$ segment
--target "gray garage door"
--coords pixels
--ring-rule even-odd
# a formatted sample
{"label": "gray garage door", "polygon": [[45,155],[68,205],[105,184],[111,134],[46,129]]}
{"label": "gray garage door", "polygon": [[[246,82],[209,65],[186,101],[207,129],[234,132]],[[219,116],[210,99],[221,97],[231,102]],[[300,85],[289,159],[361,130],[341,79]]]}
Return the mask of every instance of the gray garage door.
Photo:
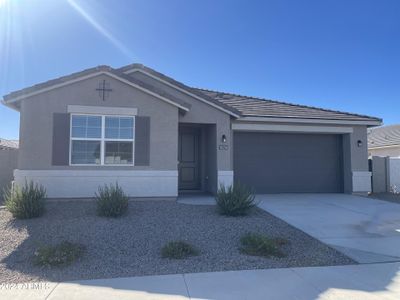
{"label": "gray garage door", "polygon": [[252,132],[236,132],[234,136],[234,179],[253,187],[257,193],[271,193],[308,192],[312,193],[323,192],[343,192],[342,141],[341,135],[264,133]]}

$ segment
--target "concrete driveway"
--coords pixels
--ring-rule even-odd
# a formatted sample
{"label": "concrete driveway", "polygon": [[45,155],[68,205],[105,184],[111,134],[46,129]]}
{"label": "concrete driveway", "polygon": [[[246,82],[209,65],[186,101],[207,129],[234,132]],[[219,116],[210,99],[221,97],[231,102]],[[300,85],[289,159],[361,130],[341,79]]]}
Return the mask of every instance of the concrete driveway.
{"label": "concrete driveway", "polygon": [[276,216],[347,255],[360,263],[387,262],[400,261],[400,205],[380,200],[343,194],[275,194],[273,195],[258,195],[259,207]]}

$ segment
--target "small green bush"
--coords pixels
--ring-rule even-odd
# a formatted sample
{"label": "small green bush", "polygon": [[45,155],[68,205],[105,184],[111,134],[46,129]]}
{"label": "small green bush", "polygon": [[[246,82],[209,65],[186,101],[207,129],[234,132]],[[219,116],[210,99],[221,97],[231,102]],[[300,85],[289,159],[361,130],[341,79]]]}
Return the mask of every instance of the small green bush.
{"label": "small green bush", "polygon": [[241,246],[239,249],[242,253],[249,255],[255,256],[272,257],[270,256],[280,257],[284,257],[284,253],[281,251],[280,247],[287,244],[287,240],[280,238],[272,239],[265,236],[261,234],[253,233],[249,233],[243,236],[242,236],[240,240]]}
{"label": "small green bush", "polygon": [[252,189],[246,186],[239,183],[234,183],[236,184],[226,187],[223,185],[221,185],[217,192],[216,199],[217,206],[220,214],[224,215],[233,216],[242,216],[247,214],[251,208],[255,206],[255,197],[254,193]]}
{"label": "small green bush", "polygon": [[39,217],[44,213],[45,207],[46,191],[44,187],[40,185],[34,184],[31,180],[29,183],[27,182],[21,187],[17,185],[11,188],[11,187],[4,192],[5,197],[5,204],[6,208],[10,211],[15,218],[21,219],[25,219]]}
{"label": "small green bush", "polygon": [[183,259],[192,256],[198,255],[198,252],[194,247],[187,243],[182,241],[173,241],[168,243],[162,248],[161,253],[163,258],[179,259]]}
{"label": "small green bush", "polygon": [[121,187],[120,187],[117,182],[114,186],[113,184],[103,186],[98,188],[98,193],[96,193],[97,211],[98,216],[112,217],[118,217],[122,215],[127,211],[128,207],[128,198],[125,194]]}
{"label": "small green bush", "polygon": [[64,241],[54,246],[45,246],[39,247],[36,251],[34,255],[34,264],[44,267],[65,266],[71,264],[78,259],[83,255],[85,251],[85,247],[83,245],[69,242],[68,241]]}

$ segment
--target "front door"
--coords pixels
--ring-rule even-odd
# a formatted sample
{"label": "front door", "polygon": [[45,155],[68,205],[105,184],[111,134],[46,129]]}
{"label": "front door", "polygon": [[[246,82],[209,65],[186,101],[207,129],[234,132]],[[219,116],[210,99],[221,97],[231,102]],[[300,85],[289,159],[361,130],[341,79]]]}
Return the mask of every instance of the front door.
{"label": "front door", "polygon": [[200,130],[197,128],[192,128],[188,127],[186,128],[180,128],[179,131],[178,156],[179,166],[178,165],[179,175],[179,190],[196,190],[200,189],[200,155],[199,151],[200,139]]}

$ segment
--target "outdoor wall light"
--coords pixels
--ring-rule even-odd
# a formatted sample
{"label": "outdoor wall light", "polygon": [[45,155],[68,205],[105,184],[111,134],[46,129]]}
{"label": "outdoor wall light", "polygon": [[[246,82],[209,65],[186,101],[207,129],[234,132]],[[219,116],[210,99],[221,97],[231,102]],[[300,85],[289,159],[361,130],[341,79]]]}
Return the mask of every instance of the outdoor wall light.
{"label": "outdoor wall light", "polygon": [[363,142],[360,140],[357,141],[357,146],[360,147],[363,145]]}
{"label": "outdoor wall light", "polygon": [[226,143],[227,141],[226,135],[224,133],[222,136],[222,139],[221,139],[223,143]]}

